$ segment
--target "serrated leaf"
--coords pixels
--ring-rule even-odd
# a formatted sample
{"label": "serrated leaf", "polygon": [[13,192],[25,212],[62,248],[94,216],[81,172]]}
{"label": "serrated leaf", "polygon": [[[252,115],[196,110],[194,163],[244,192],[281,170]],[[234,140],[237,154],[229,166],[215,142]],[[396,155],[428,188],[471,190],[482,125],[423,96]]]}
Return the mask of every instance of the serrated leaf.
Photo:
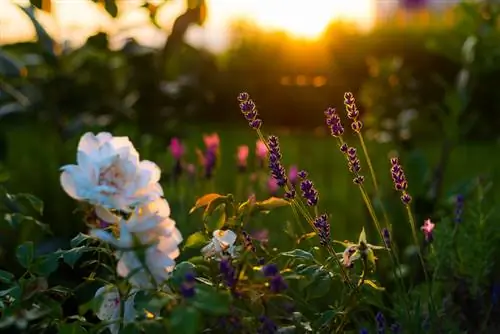
{"label": "serrated leaf", "polygon": [[305,260],[310,261],[314,261],[314,258],[312,254],[304,250],[300,249],[294,249],[294,250],[286,252],[280,253],[281,256],[291,257],[297,259]]}
{"label": "serrated leaf", "polygon": [[268,199],[260,202],[256,202],[255,206],[258,210],[263,211],[268,211],[273,209],[290,205],[290,202],[284,199],[275,197],[272,197]]}
{"label": "serrated leaf", "polygon": [[193,213],[195,210],[208,206],[212,201],[225,196],[219,194],[213,193],[209,194],[207,194],[203,196],[198,199],[197,200],[194,206],[190,209],[189,214]]}
{"label": "serrated leaf", "polygon": [[88,240],[93,240],[91,239],[93,238],[88,235],[81,233],[80,233],[72,239],[71,240],[70,244],[72,248],[78,247],[79,246],[84,242]]}
{"label": "serrated leaf", "polygon": [[33,261],[34,255],[34,246],[33,242],[29,241],[19,246],[18,247],[16,251],[16,257],[19,263],[26,269],[28,269]]}
{"label": "serrated leaf", "polygon": [[195,334],[199,333],[199,330],[201,322],[201,315],[199,311],[195,308],[191,306],[185,305],[180,305],[173,310],[169,318],[170,320],[171,333]]}
{"label": "serrated leaf", "polygon": [[197,232],[192,234],[188,237],[184,246],[186,248],[195,248],[200,247],[206,244],[209,240],[207,236],[202,232]]}
{"label": "serrated leaf", "polygon": [[12,283],[15,277],[12,273],[2,270],[0,270],[0,282],[7,283]]}
{"label": "serrated leaf", "polygon": [[23,193],[19,194],[16,194],[15,197],[17,199],[24,199],[28,201],[33,209],[38,213],[38,214],[43,215],[44,205],[43,201],[35,196],[31,194]]}
{"label": "serrated leaf", "polygon": [[192,304],[198,309],[206,313],[219,316],[224,315],[229,313],[229,309],[231,302],[231,296],[226,291],[222,290],[216,290],[210,286],[204,285],[197,285],[195,295],[192,300]]}

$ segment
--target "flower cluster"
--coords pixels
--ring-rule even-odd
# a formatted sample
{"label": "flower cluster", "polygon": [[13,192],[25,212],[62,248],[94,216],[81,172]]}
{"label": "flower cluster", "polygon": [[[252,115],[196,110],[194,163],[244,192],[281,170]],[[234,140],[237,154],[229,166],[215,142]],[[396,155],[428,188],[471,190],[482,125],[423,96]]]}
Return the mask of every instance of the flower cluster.
{"label": "flower cluster", "polygon": [[268,140],[269,152],[269,167],[271,171],[272,176],[277,182],[278,186],[283,187],[287,184],[288,179],[287,178],[286,171],[281,162],[282,156],[278,139],[276,136],[269,136]]}
{"label": "flower cluster", "polygon": [[347,160],[349,170],[354,176],[353,182],[358,185],[363,184],[364,180],[364,176],[359,174],[361,170],[361,164],[359,159],[357,155],[357,151],[355,147],[350,147],[345,143],[343,143],[340,147],[340,151],[344,154]]}
{"label": "flower cluster", "polygon": [[246,119],[251,127],[256,130],[260,129],[262,124],[262,120],[257,116],[259,116],[254,101],[250,98],[249,93],[243,92],[238,95],[238,100],[240,103],[240,109]]}
{"label": "flower cluster", "polygon": [[359,117],[359,111],[356,105],[354,95],[350,92],[346,92],[344,95],[344,103],[347,113],[347,117],[352,120],[351,127],[356,133],[360,133],[362,126],[362,122],[358,119]]}
{"label": "flower cluster", "polygon": [[391,174],[394,186],[396,190],[402,193],[401,197],[401,201],[406,205],[407,205],[411,202],[412,198],[407,192],[408,185],[405,174],[397,156],[390,159],[391,165]]}
{"label": "flower cluster", "polygon": [[278,267],[274,264],[269,264],[265,266],[264,266],[262,270],[264,275],[270,279],[269,284],[270,290],[275,293],[279,293],[287,289],[288,285],[280,274]]}
{"label": "flower cluster", "polygon": [[318,236],[320,240],[320,244],[324,246],[326,246],[330,241],[330,225],[328,221],[328,215],[324,214],[314,219],[313,223],[315,228],[317,229]]}
{"label": "flower cluster", "polygon": [[340,116],[337,113],[335,108],[334,108],[329,107],[324,113],[325,113],[326,123],[330,130],[331,135],[335,137],[340,137],[342,136],[344,132],[344,128],[341,122]]}
{"label": "flower cluster", "polygon": [[[67,165],[62,167],[61,184],[66,193],[73,198],[95,205],[95,212],[100,220],[106,222],[109,228],[93,228],[91,235],[116,247],[117,271],[119,276],[126,277],[134,290],[162,287],[164,282],[169,278],[175,265],[175,259],[180,255],[178,246],[182,241],[182,236],[175,223],[170,217],[170,208],[167,201],[160,196],[164,194],[159,182],[161,172],[157,165],[149,161],[140,161],[138,153],[127,137],[115,137],[108,133],[103,132],[96,135],[89,133],[84,134],[80,140],[77,151],[77,165]],[[109,312],[114,313],[120,302],[106,302],[103,307]],[[118,293],[116,290],[107,290],[105,300],[116,297]],[[98,290],[97,294],[103,294],[105,290]],[[127,218],[119,213],[127,212]],[[109,314],[101,317],[106,318]]]}

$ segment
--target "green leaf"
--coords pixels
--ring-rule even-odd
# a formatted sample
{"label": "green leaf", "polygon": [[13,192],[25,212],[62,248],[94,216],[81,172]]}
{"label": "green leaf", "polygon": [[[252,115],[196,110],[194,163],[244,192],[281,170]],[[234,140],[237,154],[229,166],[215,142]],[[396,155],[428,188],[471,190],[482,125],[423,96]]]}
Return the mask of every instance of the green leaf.
{"label": "green leaf", "polygon": [[333,323],[334,318],[341,312],[334,310],[328,310],[324,312],[323,312],[314,324],[314,327],[318,329],[320,333],[324,331],[321,330]]}
{"label": "green leaf", "polygon": [[51,233],[49,225],[45,224],[30,216],[26,216],[22,214],[18,213],[15,213],[11,214],[5,214],[4,218],[7,223],[13,228],[17,228],[21,226],[21,224],[25,224],[29,223],[33,224],[38,227],[45,233]]}
{"label": "green leaf", "polygon": [[361,244],[362,242],[366,244],[367,242],[366,235],[366,231],[365,233],[364,227],[363,227],[358,239],[358,244]]}
{"label": "green leaf", "polygon": [[229,313],[229,309],[231,302],[231,296],[226,291],[220,290],[218,291],[211,287],[206,285],[197,285],[195,295],[192,301],[193,305],[198,309],[206,313],[214,315],[224,315]]}
{"label": "green leaf", "polygon": [[173,284],[177,285],[175,286],[180,286],[184,280],[187,273],[195,273],[196,266],[193,263],[185,261],[176,265],[171,278]]}
{"label": "green leaf", "polygon": [[0,282],[7,283],[12,283],[15,278],[15,277],[12,273],[2,270],[0,270]]}
{"label": "green leaf", "polygon": [[33,265],[31,269],[33,272],[42,276],[48,276],[52,273],[57,270],[59,264],[59,260],[60,256],[58,253],[53,253],[43,257],[37,258],[33,264]]}
{"label": "green leaf", "polygon": [[43,215],[44,205],[43,201],[33,195],[25,193],[20,193],[22,194],[16,194],[15,197],[17,199],[24,199],[28,201],[31,206],[38,214]]}
{"label": "green leaf", "polygon": [[256,202],[255,207],[260,211],[268,211],[273,209],[290,205],[290,202],[284,199],[275,197],[272,197],[268,199],[260,202]]}
{"label": "green leaf", "polygon": [[0,291],[0,297],[10,296],[11,297],[17,301],[19,301],[21,298],[22,291],[21,288],[17,282],[16,283],[16,284],[8,289]]}
{"label": "green leaf", "polygon": [[188,237],[184,246],[186,248],[195,248],[200,247],[206,244],[209,240],[207,236],[202,232],[197,232],[192,234]]}
{"label": "green leaf", "polygon": [[384,291],[385,289],[386,288],[377,285],[374,281],[370,280],[364,280],[364,284],[368,285],[373,288],[380,291]]}
{"label": "green leaf", "polygon": [[[228,197],[223,196],[225,197],[220,197],[211,201],[206,208],[203,214],[203,221],[205,221],[212,215],[215,210],[222,206],[227,202],[228,198]],[[225,212],[223,212],[224,218],[225,221]]]}
{"label": "green leaf", "polygon": [[292,258],[304,260],[309,261],[313,261],[314,259],[313,255],[310,253],[304,250],[300,249],[294,249],[294,250],[286,252],[280,253],[281,256],[292,257]]}
{"label": "green leaf", "polygon": [[222,198],[226,197],[220,194],[212,193],[211,194],[207,194],[203,196],[197,200],[194,206],[189,212],[189,214],[193,213],[196,210],[207,206],[213,201]]}
{"label": "green leaf", "polygon": [[88,235],[81,233],[80,233],[72,239],[71,240],[70,244],[72,248],[78,247],[79,246],[84,242],[88,240],[93,240],[91,239],[93,238]]}
{"label": "green leaf", "polygon": [[29,241],[19,246],[18,247],[16,251],[16,257],[19,263],[26,269],[28,269],[33,261],[34,255],[34,246],[33,242]]}
{"label": "green leaf", "polygon": [[197,309],[193,307],[185,305],[180,305],[173,310],[170,316],[170,325],[172,333],[193,334],[199,333],[199,329],[201,324],[201,315]]}
{"label": "green leaf", "polygon": [[332,280],[328,273],[319,268],[314,274],[313,277],[313,282],[308,287],[307,291],[308,299],[313,299],[322,297],[326,295],[330,291],[331,285]]}
{"label": "green leaf", "polygon": [[66,250],[62,251],[62,255],[64,262],[73,268],[76,263],[81,257],[85,252],[89,251],[89,249],[85,246],[80,246],[82,247],[73,248],[69,250]]}
{"label": "green leaf", "polygon": [[87,333],[87,330],[78,323],[76,322],[72,322],[74,323],[61,324],[59,327],[59,334],[83,334]]}

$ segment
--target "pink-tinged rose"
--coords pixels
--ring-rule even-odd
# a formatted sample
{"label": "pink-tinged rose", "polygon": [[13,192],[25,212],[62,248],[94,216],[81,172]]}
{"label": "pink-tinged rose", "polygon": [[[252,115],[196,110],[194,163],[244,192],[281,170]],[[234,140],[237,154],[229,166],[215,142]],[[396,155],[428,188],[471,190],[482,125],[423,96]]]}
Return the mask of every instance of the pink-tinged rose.
{"label": "pink-tinged rose", "polygon": [[216,150],[219,148],[220,143],[220,139],[217,133],[214,133],[210,134],[204,134],[203,136],[203,140],[205,145],[207,149],[211,149]]}
{"label": "pink-tinged rose", "polygon": [[183,145],[179,139],[175,137],[171,139],[169,147],[170,152],[174,159],[179,160],[181,159],[185,152],[185,149]]}
{"label": "pink-tinged rose", "polygon": [[262,140],[258,140],[256,143],[256,151],[255,153],[258,159],[262,160],[266,159],[268,151],[266,145]]}
{"label": "pink-tinged rose", "polygon": [[238,166],[242,167],[246,167],[247,163],[247,159],[249,154],[249,147],[246,145],[238,146],[237,157]]}
{"label": "pink-tinged rose", "polygon": [[277,182],[273,177],[269,177],[267,184],[268,190],[271,195],[275,195],[278,191],[279,190],[279,186]]}

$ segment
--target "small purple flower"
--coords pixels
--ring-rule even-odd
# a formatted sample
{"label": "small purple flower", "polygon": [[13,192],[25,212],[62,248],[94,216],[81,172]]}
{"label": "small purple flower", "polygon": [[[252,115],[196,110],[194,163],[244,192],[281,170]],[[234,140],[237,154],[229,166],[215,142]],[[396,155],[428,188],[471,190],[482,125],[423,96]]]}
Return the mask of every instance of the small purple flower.
{"label": "small purple flower", "polygon": [[259,316],[259,321],[261,324],[257,331],[258,334],[272,334],[277,333],[278,328],[276,324],[269,318],[265,316],[261,316],[260,318]]}
{"label": "small purple flower", "polygon": [[384,315],[380,312],[379,311],[376,315],[377,329],[377,334],[384,334],[386,329],[386,324]]}
{"label": "small purple flower", "polygon": [[243,92],[238,95],[238,100],[240,103],[240,109],[245,118],[253,129],[258,130],[262,125],[262,120],[258,117],[259,115],[254,102],[250,97],[248,93]]}
{"label": "small purple flower", "polygon": [[275,136],[269,136],[268,141],[269,151],[270,149],[269,156],[269,167],[271,171],[272,177],[276,180],[279,187],[284,187],[287,183],[288,179],[287,178],[286,171],[281,162],[282,155],[280,149],[278,138]]}
{"label": "small purple flower", "polygon": [[318,232],[318,236],[320,240],[320,244],[323,246],[329,245],[328,244],[330,240],[330,225],[328,221],[328,217],[325,213],[314,220],[314,225]]}
{"label": "small purple flower", "polygon": [[271,277],[279,274],[279,270],[276,264],[272,264],[272,263],[263,267],[262,272],[263,270],[263,274],[267,277]]}
{"label": "small purple flower", "polygon": [[289,287],[288,286],[283,278],[280,274],[278,267],[274,264],[267,264],[262,270],[263,274],[270,279],[269,283],[270,291],[274,293],[279,293],[284,290],[285,290]]}
{"label": "small purple flower", "polygon": [[329,108],[323,113],[325,113],[326,119],[326,123],[330,130],[332,136],[336,137],[340,137],[342,136],[344,132],[344,128],[342,124],[341,120],[338,114],[337,113],[335,108]]}
{"label": "small purple flower", "polygon": [[387,248],[389,248],[391,243],[390,234],[388,229],[387,228],[383,228],[382,230],[382,234],[383,236],[384,242]]}
{"label": "small purple flower", "polygon": [[316,206],[318,202],[319,198],[319,194],[314,185],[312,181],[306,179],[301,182],[300,187],[302,191],[302,195],[303,197],[306,201],[309,206]]}
{"label": "small purple flower", "polygon": [[455,217],[455,223],[461,223],[462,221],[463,212],[464,208],[464,196],[460,194],[456,196]]}
{"label": "small purple flower", "polygon": [[302,170],[298,172],[298,177],[302,180],[306,179],[308,177],[308,173],[304,170]]}
{"label": "small purple flower", "polygon": [[401,200],[403,204],[407,205],[411,202],[412,198],[407,192],[408,185],[406,177],[402,167],[397,157],[390,158],[391,166],[391,176],[393,181],[394,187],[396,190],[402,193]]}
{"label": "small purple flower", "polygon": [[193,273],[189,272],[185,275],[184,281],[181,286],[180,289],[181,294],[186,298],[190,298],[194,296],[195,294],[195,277]]}
{"label": "small purple flower", "polygon": [[219,264],[219,269],[221,273],[223,279],[225,283],[228,287],[232,289],[236,286],[237,280],[237,278],[236,271],[232,265],[231,261],[227,258],[223,258]]}

